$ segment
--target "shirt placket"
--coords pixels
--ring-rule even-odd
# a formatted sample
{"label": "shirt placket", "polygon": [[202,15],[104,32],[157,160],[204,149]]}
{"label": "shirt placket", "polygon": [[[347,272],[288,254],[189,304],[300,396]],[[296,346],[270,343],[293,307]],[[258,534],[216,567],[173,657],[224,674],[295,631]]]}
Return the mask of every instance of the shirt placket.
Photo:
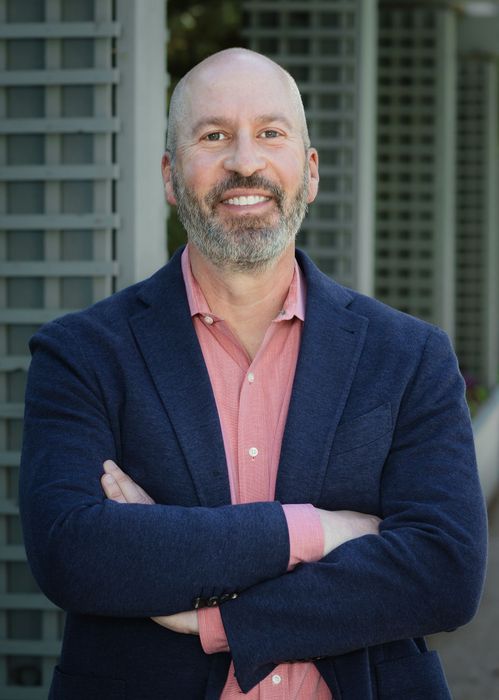
{"label": "shirt placket", "polygon": [[[250,502],[274,499],[274,490],[270,483],[270,472],[274,431],[268,431],[268,425],[276,425],[277,417],[264,397],[266,388],[262,382],[269,381],[268,363],[277,328],[275,321],[268,328],[259,350],[249,366],[242,384],[239,399],[238,430],[238,473],[240,502]],[[279,362],[279,357],[274,357],[272,362]]]}
{"label": "shirt placket", "polygon": [[286,665],[282,664],[274,669],[273,673],[266,677],[260,684],[260,696],[259,700],[290,700],[290,694],[287,669]]}
{"label": "shirt placket", "polygon": [[[196,331],[200,339],[212,382],[217,384],[216,398],[221,418],[228,463],[233,503],[274,499],[276,461],[279,457],[283,425],[289,401],[289,383],[293,380],[295,357],[287,360],[285,350],[290,336],[282,337],[283,322],[292,321],[295,315],[303,322],[303,304],[301,296],[297,298],[299,280],[297,276],[282,310],[270,326],[253,363],[225,322],[211,313],[202,294],[197,288],[194,280],[191,281],[191,312],[196,315]],[[316,679],[311,679],[291,663],[276,666],[275,670],[244,696],[251,700],[298,700],[303,697],[326,700],[332,696],[322,682],[319,693]],[[231,698],[242,697],[232,663],[223,697]],[[279,371],[286,371],[287,364],[293,361],[293,371],[289,376],[284,403],[272,400],[283,391],[283,378]],[[275,337],[276,327],[281,327],[281,338]],[[274,380],[278,386],[277,392],[271,385]],[[220,381],[220,372],[224,374],[224,381]],[[239,477],[243,481],[239,488]]]}
{"label": "shirt placket", "polygon": [[238,456],[239,494],[240,502],[250,502],[268,500],[268,446],[265,442],[264,418],[261,397],[261,377],[259,371],[260,362],[258,355],[246,372],[241,388],[239,400],[238,427]]}

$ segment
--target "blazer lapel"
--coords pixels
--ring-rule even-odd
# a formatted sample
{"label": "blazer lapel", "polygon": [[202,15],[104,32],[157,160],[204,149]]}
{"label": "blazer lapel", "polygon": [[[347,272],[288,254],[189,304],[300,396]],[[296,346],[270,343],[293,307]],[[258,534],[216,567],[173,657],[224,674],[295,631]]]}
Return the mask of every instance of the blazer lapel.
{"label": "blazer lapel", "polygon": [[163,268],[145,283],[138,294],[143,304],[142,310],[130,319],[132,331],[178,439],[198,494],[200,504],[204,506],[217,506],[230,503],[230,489],[222,434],[214,396],[208,374],[190,315],[180,264],[180,253],[177,253],[167,266]]}
{"label": "blazer lapel", "polygon": [[276,488],[276,500],[286,503],[318,502],[327,466],[331,445],[347,399],[364,343],[368,322],[366,318],[352,312],[344,307],[351,301],[350,293],[320,273],[308,258],[298,252],[297,256],[305,274],[307,283],[307,305],[301,345],[281,451]]}

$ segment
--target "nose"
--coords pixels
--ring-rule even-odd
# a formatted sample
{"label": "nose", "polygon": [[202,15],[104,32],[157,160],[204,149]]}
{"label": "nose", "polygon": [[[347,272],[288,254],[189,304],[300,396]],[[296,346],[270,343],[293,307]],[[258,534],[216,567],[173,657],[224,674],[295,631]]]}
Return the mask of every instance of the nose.
{"label": "nose", "polygon": [[258,171],[263,170],[266,166],[266,161],[261,152],[259,146],[249,134],[242,134],[235,138],[230,150],[224,162],[225,169],[235,172],[247,177]]}

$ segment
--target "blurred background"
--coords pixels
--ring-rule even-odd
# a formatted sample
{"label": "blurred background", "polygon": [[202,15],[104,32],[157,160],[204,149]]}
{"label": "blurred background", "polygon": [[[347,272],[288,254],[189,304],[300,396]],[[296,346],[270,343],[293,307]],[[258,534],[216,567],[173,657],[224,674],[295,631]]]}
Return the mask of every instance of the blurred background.
{"label": "blurred background", "polygon": [[489,573],[483,605],[475,621],[460,631],[429,640],[441,652],[455,700],[488,700],[499,696],[499,514],[493,504],[499,480],[499,212],[497,204],[499,193],[499,1],[393,0],[168,0],[0,0],[0,699],[5,700],[39,700],[46,698],[63,631],[63,615],[40,593],[26,565],[17,507],[17,482],[29,337],[46,321],[89,304],[154,272],[185,239],[177,218],[164,204],[159,165],[164,145],[168,94],[186,71],[209,54],[229,46],[247,46],[275,59],[295,76],[304,98],[312,143],[320,153],[321,189],[299,236],[299,242],[328,276],[442,327],[451,335],[466,382],[480,472],[492,524]]}

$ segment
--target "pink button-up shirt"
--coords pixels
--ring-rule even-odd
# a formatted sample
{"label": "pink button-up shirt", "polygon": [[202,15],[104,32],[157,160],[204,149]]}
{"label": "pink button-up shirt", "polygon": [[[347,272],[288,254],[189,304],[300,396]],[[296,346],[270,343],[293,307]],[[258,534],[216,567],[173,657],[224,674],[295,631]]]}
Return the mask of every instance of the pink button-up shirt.
{"label": "pink button-up shirt", "polygon": [[[305,283],[296,261],[294,275],[282,310],[270,325],[253,361],[225,322],[211,312],[200,287],[190,271],[188,245],[182,256],[182,269],[191,315],[210,378],[220,419],[227,463],[232,502],[236,504],[248,502],[274,500],[279,457],[298,354],[305,311]],[[331,700],[331,692],[312,662],[296,662],[279,665],[266,679],[244,696],[250,700]],[[290,569],[300,562],[320,560],[323,552],[323,533],[318,514],[311,504],[283,505],[288,525],[290,541]],[[220,612],[216,607],[198,611],[201,644],[206,654],[229,650]],[[232,663],[221,699],[226,700],[240,699],[241,693]]]}

